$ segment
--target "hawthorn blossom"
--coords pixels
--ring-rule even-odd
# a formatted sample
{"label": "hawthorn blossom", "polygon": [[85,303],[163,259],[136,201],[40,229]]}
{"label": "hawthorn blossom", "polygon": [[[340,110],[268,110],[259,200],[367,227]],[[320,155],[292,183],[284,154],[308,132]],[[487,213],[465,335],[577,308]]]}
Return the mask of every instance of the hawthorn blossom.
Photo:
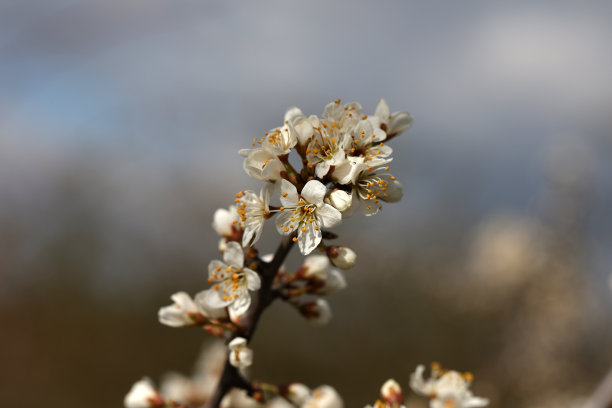
{"label": "hawthorn blossom", "polygon": [[197,305],[187,293],[183,292],[178,292],[170,296],[174,303],[171,305],[160,308],[158,315],[160,323],[172,327],[179,327],[196,325],[201,316]]}
{"label": "hawthorn blossom", "polygon": [[230,364],[238,368],[245,368],[251,365],[253,360],[253,352],[247,345],[247,340],[242,337],[235,337],[228,345],[230,351],[229,356]]}
{"label": "hawthorn blossom", "polygon": [[318,126],[319,120],[315,114],[307,118],[298,107],[292,107],[287,110],[284,118],[286,123],[291,123],[296,133],[297,142],[301,146],[305,146],[313,135],[314,131],[314,126]]}
{"label": "hawthorn blossom", "polygon": [[281,172],[286,170],[283,164],[275,153],[263,148],[258,148],[254,149],[243,149],[239,151],[239,154],[245,157],[243,164],[243,168],[248,175],[258,180],[273,182],[281,178]]}
{"label": "hawthorn blossom", "polygon": [[342,163],[346,158],[346,154],[343,148],[344,144],[344,138],[345,134],[337,127],[335,121],[328,125],[326,122],[322,122],[320,126],[315,129],[314,135],[310,142],[306,151],[306,157],[308,161],[308,166],[314,166],[315,174],[318,178],[323,178],[329,171],[332,166],[336,166]]}
{"label": "hawthorn blossom", "polygon": [[243,227],[244,231],[241,244],[245,247],[254,245],[260,238],[265,220],[270,216],[269,204],[270,198],[270,185],[262,189],[259,196],[252,191],[245,191],[241,192],[236,195],[237,212],[240,218],[239,224]]}
{"label": "hawthorn blossom", "polygon": [[388,105],[385,99],[381,98],[375,111],[375,117],[379,120],[380,126],[387,134],[390,137],[397,135],[409,128],[413,122],[413,117],[407,112],[397,112],[390,114]]}
{"label": "hawthorn blossom", "polygon": [[301,406],[301,408],[344,408],[344,404],[342,399],[335,389],[332,387],[327,385],[323,385],[318,387],[313,391],[311,395]]}
{"label": "hawthorn blossom", "polygon": [[217,233],[219,235],[226,238],[231,237],[235,234],[238,221],[240,220],[240,217],[235,206],[231,205],[227,210],[222,208],[216,210],[214,214],[213,219],[212,227]]}
{"label": "hawthorn blossom", "polygon": [[283,235],[288,235],[298,230],[297,240],[301,253],[306,255],[312,252],[322,240],[321,228],[330,228],[339,225],[342,217],[340,212],[332,206],[324,202],[326,187],[320,182],[316,180],[308,181],[298,196],[296,187],[284,178],[281,182],[281,211],[276,220],[276,226],[279,233]]}
{"label": "hawthorn blossom", "polygon": [[353,130],[344,140],[344,149],[347,155],[350,156],[364,158],[363,162],[366,166],[378,166],[386,163],[390,160],[386,159],[392,154],[392,149],[385,145],[383,141],[387,138],[387,134],[380,128],[375,128],[371,120],[360,120]]}
{"label": "hawthorn blossom", "polygon": [[254,291],[259,289],[261,282],[259,276],[255,271],[244,267],[244,257],[242,247],[237,242],[229,242],[223,255],[223,262],[214,259],[209,265],[209,283],[214,284],[211,289],[201,292],[196,298],[196,302],[201,304],[205,307],[217,309],[219,308],[228,307],[229,314],[232,319],[245,313],[249,308],[251,301],[249,290]]}
{"label": "hawthorn blossom", "polygon": [[262,147],[266,150],[278,156],[288,154],[297,143],[297,139],[296,132],[291,121],[285,121],[286,124],[282,127],[273,129],[265,133],[260,142]]}
{"label": "hawthorn blossom", "polygon": [[[363,214],[369,216],[377,213],[382,207],[380,201],[391,202],[396,202],[400,200],[403,194],[402,186],[393,175],[386,173],[378,173],[382,168],[364,170],[358,177],[356,182],[353,186],[353,201],[355,204],[359,203],[359,208]],[[358,207],[354,204],[353,211]],[[387,171],[388,167],[383,169]]]}
{"label": "hawthorn blossom", "polygon": [[440,368],[438,364],[433,363],[430,378],[426,380],[422,377],[425,369],[424,365],[419,365],[411,376],[410,383],[411,388],[417,393],[430,398],[430,408],[469,408],[482,407],[488,405],[488,400],[484,398],[474,397],[469,388],[473,378],[472,373],[466,373],[462,374],[451,370],[447,371]]}
{"label": "hawthorn blossom", "polygon": [[154,387],[153,383],[150,379],[145,377],[134,384],[129,392],[124,399],[124,406],[127,408],[157,408],[165,406],[164,400]]}

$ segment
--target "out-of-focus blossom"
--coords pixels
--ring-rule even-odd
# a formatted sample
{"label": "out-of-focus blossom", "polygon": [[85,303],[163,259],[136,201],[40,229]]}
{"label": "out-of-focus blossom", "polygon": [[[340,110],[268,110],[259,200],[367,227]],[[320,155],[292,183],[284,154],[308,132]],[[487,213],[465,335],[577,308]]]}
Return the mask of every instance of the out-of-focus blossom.
{"label": "out-of-focus blossom", "polygon": [[324,299],[315,299],[317,300],[307,301],[303,303],[298,306],[300,313],[303,316],[312,324],[316,326],[322,326],[328,324],[332,317],[331,309],[328,302]]}
{"label": "out-of-focus blossom", "polygon": [[231,237],[235,232],[236,225],[240,219],[240,218],[235,206],[231,205],[228,210],[221,208],[216,210],[214,214],[213,219],[212,227],[217,233],[219,235],[226,238]]}
{"label": "out-of-focus blossom", "polygon": [[246,339],[241,337],[236,337],[230,342],[228,346],[230,351],[229,356],[229,360],[232,365],[238,368],[245,368],[251,365],[253,361],[253,351],[248,347]]}
{"label": "out-of-focus blossom", "polygon": [[281,395],[283,396],[293,404],[298,407],[303,405],[311,396],[311,392],[310,388],[305,385],[301,383],[291,383],[285,387],[281,389]]}
{"label": "out-of-focus blossom", "polygon": [[220,408],[262,408],[263,404],[260,403],[247,395],[246,391],[237,389],[234,389],[227,393],[221,402]]}
{"label": "out-of-focus blossom", "polygon": [[410,385],[413,390],[419,394],[430,398],[430,408],[465,408],[482,407],[488,405],[488,399],[473,396],[469,388],[474,377],[469,373],[462,374],[458,372],[450,370],[442,370],[435,362],[432,366],[432,370],[430,378],[425,380],[423,376],[425,368],[423,365],[419,365],[411,376]]}
{"label": "out-of-focus blossom", "polygon": [[330,259],[325,255],[312,255],[307,257],[306,257],[302,266],[298,272],[299,277],[312,281],[315,286],[313,293],[322,294],[329,294],[337,292],[343,289],[347,286],[346,280],[343,274],[338,270],[331,267]]}
{"label": "out-of-focus blossom", "polygon": [[143,379],[135,383],[124,399],[124,404],[126,408],[160,408],[166,405],[165,404],[164,400],[154,387],[154,386],[151,380],[147,378],[143,378]]}
{"label": "out-of-focus blossom", "polygon": [[160,308],[158,315],[159,320],[162,324],[173,327],[191,326],[196,324],[201,316],[197,305],[187,293],[183,292],[179,292],[172,295],[171,299],[175,302],[171,305]]}
{"label": "out-of-focus blossom", "polygon": [[332,387],[328,385],[322,385],[313,390],[311,394],[307,400],[302,404],[301,408],[343,408],[344,404],[342,399],[336,390]]}

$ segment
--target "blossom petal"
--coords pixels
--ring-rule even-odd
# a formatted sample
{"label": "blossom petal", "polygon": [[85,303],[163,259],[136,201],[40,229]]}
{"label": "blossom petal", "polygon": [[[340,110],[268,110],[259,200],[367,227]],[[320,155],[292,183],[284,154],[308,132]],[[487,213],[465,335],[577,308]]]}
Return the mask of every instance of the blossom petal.
{"label": "blossom petal", "polygon": [[249,290],[254,291],[259,290],[261,285],[261,281],[259,275],[254,271],[248,268],[244,268],[245,276],[246,276],[247,286]]}
{"label": "blossom petal", "polygon": [[292,224],[291,218],[293,214],[290,210],[285,210],[280,213],[275,220],[275,224],[278,232],[282,235],[287,235],[292,233],[297,227],[297,223]]}
{"label": "blossom petal", "polygon": [[387,132],[389,135],[393,135],[398,134],[409,128],[413,122],[413,117],[407,112],[397,112],[392,114],[388,127]]}
{"label": "blossom petal", "polygon": [[316,180],[309,180],[304,187],[301,192],[302,197],[307,201],[312,204],[314,204],[318,207],[322,205],[326,192],[326,187],[320,182]]}
{"label": "blossom petal", "polygon": [[307,255],[313,251],[318,245],[322,239],[322,234],[320,228],[315,228],[316,226],[314,222],[312,223],[305,223],[306,229],[305,231],[299,230],[298,237],[298,243],[300,250],[303,255]]}
{"label": "blossom petal", "polygon": [[196,299],[197,302],[200,303],[203,308],[208,308],[217,309],[226,307],[233,302],[230,300],[223,300],[219,292],[213,289],[209,289],[202,292],[200,292]]}
{"label": "blossom petal", "polygon": [[225,263],[231,266],[237,266],[238,268],[242,268],[244,264],[244,256],[242,247],[239,243],[235,242],[228,242],[227,246],[223,256]]}
{"label": "blossom petal", "polygon": [[387,188],[385,192],[386,196],[381,197],[381,199],[387,202],[399,202],[403,195],[403,189],[401,184],[399,181],[395,180],[393,176],[389,174],[381,174],[380,177],[388,184]]}
{"label": "blossom petal", "polygon": [[336,226],[340,224],[342,219],[342,214],[337,209],[327,203],[317,208],[316,213],[318,219],[321,225],[326,228],[331,228]]}
{"label": "blossom petal", "polygon": [[220,280],[214,278],[215,274],[218,270],[224,269],[226,266],[224,263],[218,260],[214,260],[209,263],[208,270],[208,278],[211,279],[216,280]]}
{"label": "blossom petal", "polygon": [[286,207],[295,207],[298,202],[298,195],[296,187],[290,182],[284,179],[282,179],[280,184],[281,188],[281,193],[280,200],[282,205]]}
{"label": "blossom petal", "polygon": [[389,107],[385,99],[381,98],[379,101],[375,111],[375,116],[377,116],[381,121],[381,123],[387,124],[389,119],[390,113]]}
{"label": "blossom petal", "polygon": [[251,298],[246,288],[239,288],[235,298],[231,303],[228,308],[229,313],[231,318],[233,319],[242,315],[249,309],[251,302]]}

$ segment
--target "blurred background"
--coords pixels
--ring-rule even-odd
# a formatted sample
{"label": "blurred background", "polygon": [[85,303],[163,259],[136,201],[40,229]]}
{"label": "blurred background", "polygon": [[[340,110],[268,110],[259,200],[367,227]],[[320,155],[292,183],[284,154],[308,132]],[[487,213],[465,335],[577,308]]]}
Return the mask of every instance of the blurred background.
{"label": "blurred background", "polygon": [[[417,364],[439,361],[446,367],[475,373],[474,393],[489,397],[494,407],[568,407],[589,395],[612,365],[612,213],[612,52],[612,4],[608,2],[540,2],[294,1],[96,0],[0,0],[0,342],[0,394],[6,407],[119,407],[131,384],[146,374],[157,381],[168,370],[189,373],[207,335],[196,329],[171,329],[157,323],[157,311],[179,289],[194,294],[207,287],[205,275],[208,262],[217,257],[217,236],[210,226],[215,208],[228,206],[237,190],[261,186],[245,174],[237,151],[281,122],[286,108],[297,105],[307,114],[319,114],[331,100],[358,101],[372,114],[380,96],[386,98],[392,111],[410,111],[416,119],[413,127],[390,143],[394,150],[393,172],[405,185],[404,199],[373,217],[353,217],[338,230],[339,242],[356,250],[360,261],[347,275],[349,289],[330,297],[335,319],[324,330],[311,327],[286,305],[277,303],[266,314],[253,343],[256,355],[253,377],[271,383],[298,381],[314,386],[325,383],[335,385],[351,408],[373,402],[383,381],[392,376],[407,389],[409,376]],[[278,239],[268,227],[262,250],[273,250]]]}

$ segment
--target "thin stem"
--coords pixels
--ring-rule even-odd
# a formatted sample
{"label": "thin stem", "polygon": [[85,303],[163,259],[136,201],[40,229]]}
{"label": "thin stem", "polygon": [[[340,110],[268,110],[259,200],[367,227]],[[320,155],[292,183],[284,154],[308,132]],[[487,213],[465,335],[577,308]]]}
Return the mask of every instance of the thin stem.
{"label": "thin stem", "polygon": [[[271,262],[267,263],[261,261],[259,270],[261,277],[261,285],[260,290],[255,293],[248,313],[242,322],[241,329],[238,333],[232,334],[232,338],[238,336],[245,337],[249,342],[254,333],[260,318],[264,311],[272,302],[275,298],[275,293],[272,288],[276,274],[293,246],[293,235],[284,236]],[[226,359],[226,363],[215,392],[205,406],[205,408],[217,408],[220,404],[224,396],[233,388],[238,388],[246,390],[251,395],[254,391],[254,387],[240,373],[237,368],[229,364],[229,354]]]}

